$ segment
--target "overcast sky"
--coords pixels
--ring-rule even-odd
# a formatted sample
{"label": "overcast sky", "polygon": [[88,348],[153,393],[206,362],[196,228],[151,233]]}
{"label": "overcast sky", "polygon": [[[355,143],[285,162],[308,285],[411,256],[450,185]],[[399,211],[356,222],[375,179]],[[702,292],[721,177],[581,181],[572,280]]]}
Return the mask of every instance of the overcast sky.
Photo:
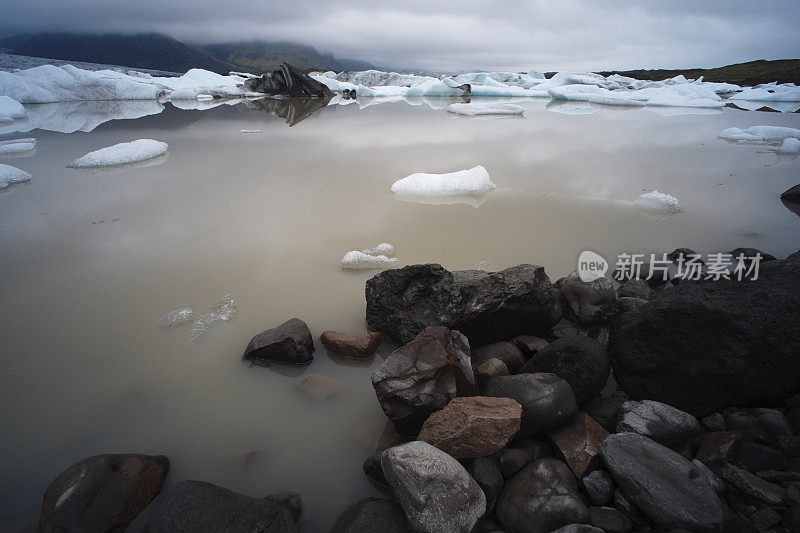
{"label": "overcast sky", "polygon": [[709,67],[762,58],[800,58],[800,0],[645,0],[625,2],[616,0],[408,0],[386,3],[375,0],[107,0],[2,0],[0,31],[6,33],[34,31],[115,32],[160,32],[188,42],[219,42],[256,39],[293,41],[309,44],[338,57],[361,59],[387,67],[444,71],[469,70],[588,70],[642,68]]}

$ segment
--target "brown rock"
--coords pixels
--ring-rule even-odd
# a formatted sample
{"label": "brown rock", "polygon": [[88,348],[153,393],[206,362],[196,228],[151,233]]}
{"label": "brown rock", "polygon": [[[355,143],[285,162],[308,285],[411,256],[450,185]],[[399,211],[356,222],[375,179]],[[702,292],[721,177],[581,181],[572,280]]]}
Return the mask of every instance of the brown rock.
{"label": "brown rock", "polygon": [[579,480],[590,472],[602,467],[602,457],[600,451],[600,446],[609,433],[586,413],[580,413],[568,423],[550,430],[548,434],[552,442],[556,454],[564,460]]}
{"label": "brown rock", "polygon": [[475,376],[478,383],[481,387],[490,379],[498,376],[509,375],[509,370],[504,362],[495,358],[493,358],[486,361],[479,366],[475,372]]}
{"label": "brown rock", "polygon": [[782,501],[782,497],[785,491],[782,487],[764,480],[753,474],[728,463],[719,470],[719,474],[722,479],[742,492],[752,497],[762,501],[770,505],[780,505]]}
{"label": "brown rock", "polygon": [[463,459],[488,456],[502,449],[520,428],[522,409],[519,403],[510,398],[477,397],[457,397],[441,410],[432,414],[424,424],[418,438],[433,445],[457,459]]}
{"label": "brown rock", "polygon": [[515,343],[505,341],[495,343],[485,346],[476,347],[472,349],[472,361],[473,369],[476,370],[485,362],[491,359],[498,359],[506,365],[510,373],[516,373],[525,362],[525,357],[522,351]]}
{"label": "brown rock", "polygon": [[50,485],[44,495],[40,519],[40,531],[110,531],[127,526],[158,494],[169,465],[167,457],[129,454],[107,454],[90,457],[77,462],[61,473]]}
{"label": "brown rock", "polygon": [[717,471],[727,463],[732,462],[738,454],[741,443],[741,435],[737,432],[711,432],[703,436],[700,447],[695,457],[713,471]]}
{"label": "brown rock", "polygon": [[315,400],[321,401],[342,391],[342,387],[340,383],[326,376],[312,374],[304,377],[296,384],[297,388]]}
{"label": "brown rock", "polygon": [[331,353],[345,357],[361,359],[366,359],[372,357],[382,342],[381,334],[376,332],[369,332],[363,335],[352,335],[336,331],[328,330],[323,332],[320,338],[326,349]]}

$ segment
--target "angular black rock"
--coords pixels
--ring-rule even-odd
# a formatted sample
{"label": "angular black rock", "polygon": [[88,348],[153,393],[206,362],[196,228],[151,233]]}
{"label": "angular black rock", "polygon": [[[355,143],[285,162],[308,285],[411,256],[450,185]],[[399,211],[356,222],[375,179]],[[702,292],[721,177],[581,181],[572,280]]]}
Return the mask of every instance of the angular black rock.
{"label": "angular black rock", "polygon": [[248,91],[262,93],[269,95],[277,95],[297,97],[317,97],[330,98],[334,95],[327,86],[318,81],[311,78],[298,69],[284,62],[279,68],[258,78],[251,78],[245,81],[244,88]]}
{"label": "angular black rock", "polygon": [[260,366],[268,366],[273,362],[303,365],[313,362],[314,343],[309,328],[301,319],[293,318],[279,326],[265,331],[253,337],[246,348],[242,358]]}

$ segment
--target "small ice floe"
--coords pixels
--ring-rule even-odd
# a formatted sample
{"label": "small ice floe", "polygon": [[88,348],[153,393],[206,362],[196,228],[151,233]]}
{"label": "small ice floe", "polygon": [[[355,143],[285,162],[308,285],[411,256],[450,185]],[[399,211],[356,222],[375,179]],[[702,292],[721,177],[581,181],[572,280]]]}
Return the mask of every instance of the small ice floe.
{"label": "small ice floe", "polygon": [[0,164],[0,190],[5,189],[11,184],[19,183],[29,181],[31,180],[31,174],[27,172],[12,166],[4,164]]}
{"label": "small ice floe", "polygon": [[361,251],[351,251],[345,254],[341,261],[341,268],[358,270],[388,268],[398,265],[400,261],[395,257],[395,249],[390,243],[381,243],[375,247],[366,249]]}
{"label": "small ice floe", "polygon": [[240,129],[241,133],[248,134],[262,134],[264,130],[258,129]]}
{"label": "small ice floe", "polygon": [[446,111],[456,114],[467,116],[498,115],[524,115],[524,107],[515,104],[503,103],[455,103],[447,106]]}
{"label": "small ice floe", "polygon": [[231,294],[228,294],[212,303],[208,308],[199,311],[196,315],[187,336],[187,342],[195,342],[201,339],[208,334],[215,323],[220,322],[226,322],[234,318],[239,311]]}
{"label": "small ice floe", "polygon": [[14,99],[8,96],[0,95],[0,122],[10,122],[25,117],[27,113],[23,105]]}
{"label": "small ice floe", "polygon": [[73,168],[89,168],[122,166],[146,161],[166,154],[168,147],[167,143],[149,139],[139,139],[134,141],[118,144],[91,152],[69,163],[66,167]]}
{"label": "small ice floe", "polygon": [[36,147],[36,138],[25,138],[23,139],[16,139],[0,141],[0,157],[25,157],[33,154]]}
{"label": "small ice floe", "polygon": [[767,143],[781,143],[784,139],[792,137],[796,138],[800,138],[800,129],[786,127],[768,126],[755,126],[745,129],[732,127],[724,130],[719,133],[719,138],[729,141],[736,142]]}
{"label": "small ice floe", "polygon": [[482,166],[477,166],[470,169],[441,174],[416,173],[395,182],[391,188],[392,192],[399,195],[418,196],[445,196],[478,195],[483,194],[497,187],[490,179],[487,170]]}
{"label": "small ice floe", "polygon": [[652,210],[668,212],[676,212],[680,211],[678,199],[674,196],[665,193],[661,193],[657,189],[649,192],[639,195],[635,202],[634,202],[637,206]]}
{"label": "small ice floe", "polygon": [[800,139],[793,137],[789,137],[784,139],[780,147],[776,149],[776,154],[787,155],[791,155],[800,153]]}
{"label": "small ice floe", "polygon": [[168,327],[183,324],[191,321],[193,317],[193,309],[190,307],[184,307],[182,308],[173,310],[166,313],[157,321],[157,326]]}

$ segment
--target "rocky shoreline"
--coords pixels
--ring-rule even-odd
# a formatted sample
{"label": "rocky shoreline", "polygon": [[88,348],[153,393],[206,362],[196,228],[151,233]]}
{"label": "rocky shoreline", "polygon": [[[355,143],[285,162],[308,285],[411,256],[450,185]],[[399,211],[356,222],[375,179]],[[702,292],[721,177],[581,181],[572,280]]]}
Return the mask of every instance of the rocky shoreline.
{"label": "rocky shoreline", "polygon": [[[761,252],[762,260],[757,280],[628,279],[620,284],[604,278],[585,283],[575,273],[552,283],[541,266],[519,265],[499,272],[449,271],[434,263],[383,271],[366,282],[366,336],[325,331],[320,339],[330,353],[357,359],[372,358],[384,335],[400,344],[371,375],[377,399],[389,421],[390,442],[364,461],[364,473],[385,496],[365,498],[343,511],[331,532],[595,532],[664,531],[800,531],[800,251],[781,261]],[[98,455],[75,463],[52,481],[43,498],[40,531],[296,531],[303,511],[300,495],[285,493],[253,499],[201,481],[184,481],[161,490],[170,465],[165,456]],[[287,364],[307,365],[313,361],[314,342],[307,324],[296,318],[253,337],[242,358],[256,365]],[[323,399],[329,383],[304,383]],[[751,258],[758,250],[740,249]]]}

